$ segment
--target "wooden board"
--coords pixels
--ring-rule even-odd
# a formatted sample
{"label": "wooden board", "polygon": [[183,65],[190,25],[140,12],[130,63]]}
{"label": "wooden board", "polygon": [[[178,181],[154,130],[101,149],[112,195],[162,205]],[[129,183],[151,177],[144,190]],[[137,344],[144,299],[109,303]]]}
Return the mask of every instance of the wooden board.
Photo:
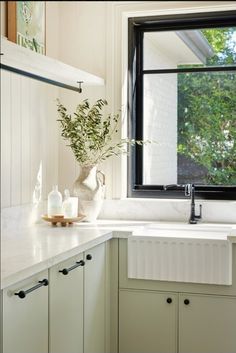
{"label": "wooden board", "polygon": [[16,42],[16,1],[8,1],[7,4],[7,36],[9,40],[14,42],[15,44]]}
{"label": "wooden board", "polygon": [[50,217],[47,215],[43,215],[42,218],[44,220],[51,223],[54,226],[56,226],[58,223],[62,225],[61,226],[71,225],[76,222],[80,222],[81,220],[85,218],[85,215],[79,215],[78,217],[70,218],[65,218],[62,216],[54,216]]}

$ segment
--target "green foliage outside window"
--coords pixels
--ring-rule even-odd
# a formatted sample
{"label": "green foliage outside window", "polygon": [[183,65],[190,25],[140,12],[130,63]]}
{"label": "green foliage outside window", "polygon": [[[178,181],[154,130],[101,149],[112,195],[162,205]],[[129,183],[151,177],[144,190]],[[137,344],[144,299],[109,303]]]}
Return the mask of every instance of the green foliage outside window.
{"label": "green foliage outside window", "polygon": [[[206,184],[218,185],[222,184],[227,185],[236,185],[236,71],[226,72],[206,72],[183,74],[178,74],[178,153],[183,155],[194,161],[197,164],[208,170],[204,182]],[[225,29],[211,29],[203,30],[202,32],[214,50],[215,55],[207,60],[207,65],[235,65],[236,61],[236,46],[235,29],[231,28]]]}

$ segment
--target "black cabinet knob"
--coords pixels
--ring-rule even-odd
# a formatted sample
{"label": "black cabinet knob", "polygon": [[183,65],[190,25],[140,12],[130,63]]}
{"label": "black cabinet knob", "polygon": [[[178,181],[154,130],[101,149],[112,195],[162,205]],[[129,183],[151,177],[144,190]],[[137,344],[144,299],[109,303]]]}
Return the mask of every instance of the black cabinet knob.
{"label": "black cabinet knob", "polygon": [[38,282],[45,286],[48,286],[49,284],[49,283],[48,279],[44,279],[41,281]]}
{"label": "black cabinet knob", "polygon": [[15,293],[15,295],[18,295],[20,299],[21,298],[22,299],[26,297],[26,295],[25,291],[21,290],[23,291],[19,291],[18,293]]}
{"label": "black cabinet knob", "polygon": [[92,260],[92,255],[91,254],[87,254],[86,259],[88,260]]}
{"label": "black cabinet knob", "polygon": [[185,305],[189,305],[190,304],[190,300],[189,299],[185,299],[184,302]]}
{"label": "black cabinet knob", "polygon": [[69,272],[68,269],[64,268],[65,269],[58,271],[64,275],[68,275]]}
{"label": "black cabinet knob", "polygon": [[170,297],[166,299],[166,302],[169,304],[173,303],[172,302],[172,297],[171,299]]}

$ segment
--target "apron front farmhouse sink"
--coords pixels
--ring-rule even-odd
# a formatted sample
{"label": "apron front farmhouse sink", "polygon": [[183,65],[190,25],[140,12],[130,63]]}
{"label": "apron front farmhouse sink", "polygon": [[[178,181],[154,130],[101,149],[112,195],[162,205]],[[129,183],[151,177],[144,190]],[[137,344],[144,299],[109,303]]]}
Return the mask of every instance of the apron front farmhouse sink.
{"label": "apron front farmhouse sink", "polygon": [[227,285],[232,285],[232,244],[227,238],[231,228],[226,226],[198,225],[192,225],[177,223],[166,223],[164,224],[150,224],[136,231],[128,240],[128,277],[131,278],[152,280],[173,281],[182,282]]}

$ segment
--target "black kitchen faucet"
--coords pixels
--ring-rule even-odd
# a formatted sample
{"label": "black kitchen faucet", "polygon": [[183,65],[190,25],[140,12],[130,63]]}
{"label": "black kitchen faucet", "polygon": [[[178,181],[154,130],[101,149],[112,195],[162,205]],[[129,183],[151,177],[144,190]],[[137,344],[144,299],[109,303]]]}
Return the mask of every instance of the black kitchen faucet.
{"label": "black kitchen faucet", "polygon": [[200,203],[199,207],[200,211],[199,215],[196,215],[195,210],[195,185],[193,184],[186,184],[185,187],[185,196],[190,196],[191,200],[191,205],[190,214],[189,223],[192,224],[196,224],[198,220],[200,220],[202,217],[202,206]]}
{"label": "black kitchen faucet", "polygon": [[189,223],[192,224],[197,224],[198,220],[202,219],[202,207],[201,203],[199,207],[200,208],[200,212],[199,215],[196,215],[195,206],[195,185],[190,183],[186,184],[180,184],[182,185],[176,184],[172,184],[166,185],[164,186],[164,190],[180,188],[179,189],[185,188],[185,196],[189,196],[191,199],[190,214]]}

